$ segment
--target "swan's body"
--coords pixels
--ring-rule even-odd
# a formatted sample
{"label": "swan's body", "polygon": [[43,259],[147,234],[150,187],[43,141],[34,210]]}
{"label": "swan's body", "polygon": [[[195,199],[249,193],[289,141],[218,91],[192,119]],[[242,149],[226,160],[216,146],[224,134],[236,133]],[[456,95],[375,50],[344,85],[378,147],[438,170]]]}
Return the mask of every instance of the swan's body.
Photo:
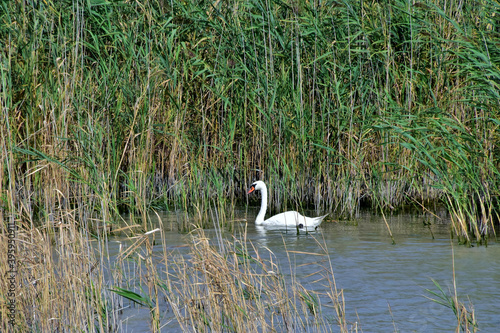
{"label": "swan's body", "polygon": [[317,228],[328,214],[320,217],[307,217],[302,215],[296,211],[289,211],[275,215],[265,220],[265,216],[267,208],[267,187],[263,181],[256,181],[251,186],[247,193],[249,194],[257,190],[261,191],[261,207],[254,223],[259,226],[263,226],[273,228],[283,228],[313,230]]}

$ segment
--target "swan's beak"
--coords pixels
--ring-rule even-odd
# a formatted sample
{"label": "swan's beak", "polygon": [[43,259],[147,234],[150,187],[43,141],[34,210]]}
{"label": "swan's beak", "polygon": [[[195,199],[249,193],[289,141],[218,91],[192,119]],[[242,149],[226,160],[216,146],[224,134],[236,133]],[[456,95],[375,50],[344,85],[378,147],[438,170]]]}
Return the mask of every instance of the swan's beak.
{"label": "swan's beak", "polygon": [[255,189],[255,185],[254,187],[253,184],[247,192],[247,194],[248,194],[252,193]]}

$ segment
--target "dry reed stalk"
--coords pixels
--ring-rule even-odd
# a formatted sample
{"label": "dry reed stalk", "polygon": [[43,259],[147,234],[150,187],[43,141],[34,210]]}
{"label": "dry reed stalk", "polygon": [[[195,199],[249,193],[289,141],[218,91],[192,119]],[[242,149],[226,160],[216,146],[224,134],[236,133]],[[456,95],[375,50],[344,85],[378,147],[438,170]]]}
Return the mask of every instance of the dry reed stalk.
{"label": "dry reed stalk", "polygon": [[[343,332],[351,332],[344,313],[344,304],[342,292],[337,290],[329,262],[325,254],[318,254],[327,265],[317,267],[319,280],[313,282],[329,285],[330,291],[326,294],[322,295],[304,287],[295,277],[292,269],[291,276],[284,276],[280,271],[280,264],[269,249],[259,249],[244,239],[244,235],[240,238],[234,238],[232,242],[225,240],[223,245],[215,246],[202,230],[194,230],[192,234],[190,251],[187,256],[164,259],[170,263],[168,278],[168,284],[173,288],[167,296],[168,300],[175,312],[178,321],[184,331],[218,331],[227,329],[236,331],[243,330],[255,331],[298,330],[331,331],[331,323],[324,318],[324,311],[331,311],[322,302],[333,303],[337,318],[337,324]],[[298,252],[293,255],[303,255]]]}
{"label": "dry reed stalk", "polygon": [[[17,261],[17,272],[15,292],[16,308],[14,321],[16,331],[67,332],[84,328],[89,331],[98,330],[109,330],[116,326],[112,311],[111,300],[106,298],[105,284],[102,270],[103,266],[102,258],[98,258],[95,254],[94,244],[88,238],[88,233],[78,230],[75,226],[75,221],[70,218],[66,218],[55,225],[48,225],[38,228],[33,228],[28,224],[21,221],[16,221],[19,228],[15,239],[17,247],[16,257]],[[1,250],[2,262],[6,262],[4,257],[7,252],[5,235],[2,235]],[[6,318],[2,316],[2,328],[7,331],[9,327]],[[6,274],[7,265],[0,265],[0,273]],[[6,303],[3,301],[1,306],[4,313]],[[2,278],[2,291],[6,287]]]}

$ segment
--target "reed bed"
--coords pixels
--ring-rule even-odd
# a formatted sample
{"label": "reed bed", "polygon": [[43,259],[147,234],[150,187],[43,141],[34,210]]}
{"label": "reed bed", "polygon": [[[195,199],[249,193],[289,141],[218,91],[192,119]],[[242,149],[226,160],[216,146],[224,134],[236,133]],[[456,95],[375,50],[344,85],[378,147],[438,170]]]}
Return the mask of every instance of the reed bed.
{"label": "reed bed", "polygon": [[[14,318],[8,317],[7,300],[13,297],[3,293],[0,314],[2,331],[59,332],[120,332],[127,329],[127,320],[122,311],[139,306],[149,312],[149,329],[153,332],[164,331],[166,326],[185,332],[239,331],[246,330],[257,332],[294,331],[323,332],[358,332],[358,323],[347,321],[342,290],[337,289],[327,249],[319,240],[320,252],[314,254],[319,259],[309,267],[316,280],[303,285],[297,277],[293,261],[289,259],[290,273],[282,274],[282,265],[268,248],[256,246],[246,239],[246,230],[238,229],[232,238],[222,237],[220,228],[217,235],[209,238],[202,229],[196,229],[185,235],[187,246],[178,248],[169,248],[161,228],[123,240],[119,253],[111,255],[105,233],[93,236],[78,226],[70,217],[55,220],[52,226],[31,227],[21,224],[24,231],[17,233],[17,273],[14,291],[16,300]],[[1,235],[0,254],[2,262],[7,262],[7,236]],[[8,265],[0,265],[1,276],[9,276]],[[2,290],[9,290],[8,279],[0,279]],[[313,254],[289,252],[296,256]]]}
{"label": "reed bed", "polygon": [[357,323],[351,323],[345,318],[343,292],[337,288],[327,252],[317,253],[319,259],[317,264],[311,265],[311,270],[318,278],[314,284],[324,292],[314,291],[303,286],[292,271],[291,277],[281,273],[281,265],[269,249],[257,247],[246,240],[246,232],[231,240],[210,239],[202,230],[198,229],[193,232],[192,242],[188,256],[174,256],[164,259],[169,262],[167,282],[170,292],[165,296],[184,332],[237,331],[247,330],[254,332],[295,331],[324,331],[357,332]]}
{"label": "reed bed", "polygon": [[[105,267],[109,267],[108,257],[99,255],[95,247],[102,248],[92,241],[89,234],[75,228],[74,219],[55,219],[57,225],[38,227],[33,227],[18,221],[21,230],[16,233],[15,241],[16,247],[14,269],[6,264],[0,265],[0,272],[4,278],[0,280],[0,287],[2,291],[0,308],[1,326],[2,332],[71,332],[77,330],[90,332],[101,331],[116,331],[118,320],[117,313],[110,310],[119,307],[124,302],[105,288],[110,281],[104,278]],[[8,236],[2,233],[0,244],[2,264],[12,259],[8,255]],[[12,281],[6,277],[13,277]]]}
{"label": "reed bed", "polygon": [[[500,6],[494,0],[458,1],[293,1],[243,0],[219,1],[35,1],[13,0],[0,4],[0,187],[1,263],[9,263],[11,230],[15,230],[17,324],[18,331],[119,331],[123,295],[150,308],[152,330],[161,330],[163,305],[170,304],[180,325],[188,331],[235,330],[246,326],[265,331],[295,329],[356,331],[356,326],[345,319],[342,291],[338,290],[326,257],[318,272],[328,291],[322,296],[302,286],[293,276],[287,282],[271,252],[249,246],[242,238],[212,243],[199,227],[229,227],[234,206],[245,201],[245,189],[254,179],[264,179],[270,187],[270,210],[313,208],[352,218],[364,206],[391,213],[408,205],[431,211],[437,202],[447,206],[455,236],[464,243],[488,241],[499,219],[500,51]],[[116,229],[122,212],[132,213],[135,235],[154,229],[147,215],[153,209],[180,209],[194,216],[178,226],[182,232],[194,229],[189,261],[166,251],[161,258],[152,257],[151,235],[141,236],[114,267],[107,253],[107,233]],[[140,262],[140,291],[122,275],[131,257]],[[0,308],[2,331],[9,329],[7,294],[3,293]],[[457,311],[465,326],[474,323],[473,311]],[[1,264],[0,276],[8,276],[10,265]],[[9,290],[9,280],[1,279],[1,291]],[[165,272],[157,271],[155,258],[164,264]],[[332,316],[324,317],[326,305],[333,307]]]}
{"label": "reed bed", "polygon": [[150,208],[174,208],[191,209],[207,220],[211,204],[231,208],[244,198],[244,188],[254,179],[263,178],[272,186],[271,207],[278,208],[309,206],[353,217],[362,205],[393,211],[410,204],[422,208],[439,201],[448,207],[457,237],[465,243],[486,240],[498,218],[499,169],[499,53],[498,36],[500,11],[496,1],[478,0],[467,4],[461,1],[380,2],[322,1],[300,2],[243,1],[189,2],[151,0],[141,2],[59,1],[29,2],[17,0],[2,4],[0,33],[2,118],[0,129],[2,198],[13,197],[12,201],[2,200],[2,211],[15,211],[24,204],[35,221],[57,209],[73,209],[78,221],[102,215],[104,225],[113,222],[121,211],[132,211],[143,217]]}

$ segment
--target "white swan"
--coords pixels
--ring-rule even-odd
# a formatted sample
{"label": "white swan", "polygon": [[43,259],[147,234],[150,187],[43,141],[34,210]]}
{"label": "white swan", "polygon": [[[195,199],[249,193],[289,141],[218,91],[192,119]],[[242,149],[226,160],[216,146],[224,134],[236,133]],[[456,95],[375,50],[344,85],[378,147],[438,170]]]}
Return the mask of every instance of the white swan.
{"label": "white swan", "polygon": [[323,220],[328,214],[318,217],[313,218],[304,216],[296,211],[289,211],[275,215],[265,220],[264,220],[267,208],[267,187],[263,181],[257,181],[252,184],[247,193],[247,195],[257,190],[261,192],[262,197],[260,210],[256,218],[255,223],[256,225],[261,226],[279,228],[284,228],[314,230],[321,224]]}

